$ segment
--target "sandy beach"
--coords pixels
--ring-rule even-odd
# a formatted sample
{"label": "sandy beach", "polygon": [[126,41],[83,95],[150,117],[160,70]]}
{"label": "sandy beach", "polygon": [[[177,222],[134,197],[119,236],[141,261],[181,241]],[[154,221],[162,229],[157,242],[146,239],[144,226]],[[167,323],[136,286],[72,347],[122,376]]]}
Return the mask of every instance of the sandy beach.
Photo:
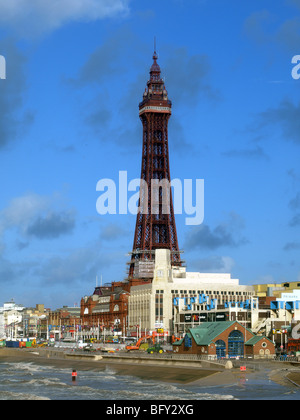
{"label": "sandy beach", "polygon": [[123,362],[119,363],[111,361],[101,360],[94,360],[88,357],[84,360],[75,358],[69,359],[64,358],[64,353],[60,352],[54,357],[46,357],[47,352],[36,349],[0,349],[0,362],[16,363],[21,362],[30,362],[39,365],[45,365],[57,367],[70,368],[70,373],[74,368],[78,371],[104,371],[108,366],[112,369],[119,375],[124,375],[135,376],[141,379],[154,380],[158,380],[164,382],[196,385],[200,387],[205,387],[235,384],[242,379],[246,377],[248,379],[267,378],[281,385],[292,387],[300,387],[300,368],[294,367],[287,365],[278,365],[272,369],[268,363],[265,369],[260,361],[259,368],[252,368],[249,366],[246,373],[241,373],[238,368],[230,369],[226,369],[193,367],[189,368],[185,366],[155,366],[155,359],[151,365],[127,363]]}
{"label": "sandy beach", "polygon": [[24,349],[0,349],[0,362],[31,362],[40,365],[48,365],[60,367],[70,367],[70,373],[72,369],[80,370],[84,371],[88,370],[101,371],[105,370],[107,366],[111,367],[117,374],[135,376],[144,379],[186,384],[192,382],[220,373],[220,370],[216,369],[188,368],[179,366],[173,367],[165,366],[147,365],[127,363],[117,363],[109,362],[104,359],[100,360],[92,360],[86,357],[86,360],[68,359],[64,358],[61,351],[61,357],[46,357],[38,354],[39,350],[35,351],[33,350],[29,351]]}

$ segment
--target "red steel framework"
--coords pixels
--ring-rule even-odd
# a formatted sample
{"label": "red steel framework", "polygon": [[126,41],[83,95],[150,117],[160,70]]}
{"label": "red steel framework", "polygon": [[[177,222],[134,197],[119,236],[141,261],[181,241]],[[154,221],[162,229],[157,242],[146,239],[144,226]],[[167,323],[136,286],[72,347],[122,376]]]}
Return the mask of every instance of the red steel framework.
{"label": "red steel framework", "polygon": [[[143,95],[143,100],[139,105],[139,114],[143,127],[143,140],[141,174],[141,180],[145,181],[148,188],[143,188],[145,183],[141,184],[139,199],[139,210],[137,215],[133,247],[130,264],[129,277],[133,277],[136,262],[154,260],[154,250],[163,248],[171,250],[171,265],[181,265],[180,253],[178,244],[170,182],[170,175],[168,141],[168,123],[171,113],[172,104],[168,96],[157,60],[158,56],[154,50],[153,63],[150,69],[150,79]],[[152,180],[162,181],[166,180],[167,188],[160,188],[154,191],[151,186]]]}

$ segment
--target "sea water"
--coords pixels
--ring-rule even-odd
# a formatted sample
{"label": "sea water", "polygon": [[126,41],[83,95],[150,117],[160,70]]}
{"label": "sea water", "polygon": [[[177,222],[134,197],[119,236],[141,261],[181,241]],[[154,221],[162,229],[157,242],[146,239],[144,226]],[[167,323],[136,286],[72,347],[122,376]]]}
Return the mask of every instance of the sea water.
{"label": "sea water", "polygon": [[284,386],[275,383],[267,378],[261,377],[253,379],[239,378],[235,384],[201,387],[195,383],[185,384],[169,383],[158,381],[140,379],[133,376],[118,375],[112,368],[108,367],[104,371],[77,370],[77,381],[72,381],[70,368],[62,368],[38,365],[31,362],[7,363],[3,361],[0,365],[0,400],[104,400],[111,401],[124,400],[139,401],[154,400],[158,401],[175,400],[181,401],[202,400],[261,399],[284,400],[292,399],[300,400],[300,388]]}

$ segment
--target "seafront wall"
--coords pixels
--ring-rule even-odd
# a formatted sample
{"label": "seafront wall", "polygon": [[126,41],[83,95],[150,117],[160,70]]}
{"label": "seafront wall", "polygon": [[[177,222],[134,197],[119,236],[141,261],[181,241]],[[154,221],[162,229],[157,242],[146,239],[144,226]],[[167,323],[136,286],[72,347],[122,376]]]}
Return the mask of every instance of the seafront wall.
{"label": "seafront wall", "polygon": [[[221,363],[213,361],[197,360],[197,358],[179,358],[174,355],[168,358],[163,355],[155,356],[157,355],[151,355],[137,354],[133,355],[120,353],[116,354],[85,354],[73,352],[64,352],[64,359],[90,360],[101,361],[104,363],[125,364],[144,365],[152,365],[166,367],[180,367],[204,369],[208,368],[210,369],[214,368],[218,370],[232,368],[232,363]],[[42,350],[46,352],[46,357],[50,358],[57,357],[62,357],[61,352],[53,350]]]}

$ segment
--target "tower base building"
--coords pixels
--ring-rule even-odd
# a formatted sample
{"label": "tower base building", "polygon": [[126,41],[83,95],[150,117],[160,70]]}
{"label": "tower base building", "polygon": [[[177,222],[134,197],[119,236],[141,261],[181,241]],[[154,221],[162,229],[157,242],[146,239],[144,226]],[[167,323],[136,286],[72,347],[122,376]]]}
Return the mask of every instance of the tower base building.
{"label": "tower base building", "polygon": [[[170,250],[166,249],[155,250],[155,265],[152,283],[145,284],[131,287],[128,303],[128,332],[134,332],[138,327],[141,333],[157,330],[163,331],[165,336],[182,333],[193,325],[204,321],[200,314],[206,311],[211,313],[220,311],[227,312],[235,305],[246,313],[254,309],[258,309],[257,305],[253,303],[254,288],[250,286],[239,285],[239,279],[232,279],[230,274],[187,272],[185,267],[175,267],[171,265]],[[250,326],[254,320],[246,314],[243,318],[245,325]],[[190,322],[180,322],[181,314],[190,315]],[[199,315],[196,319],[192,315]],[[224,320],[228,320],[225,315]]]}

